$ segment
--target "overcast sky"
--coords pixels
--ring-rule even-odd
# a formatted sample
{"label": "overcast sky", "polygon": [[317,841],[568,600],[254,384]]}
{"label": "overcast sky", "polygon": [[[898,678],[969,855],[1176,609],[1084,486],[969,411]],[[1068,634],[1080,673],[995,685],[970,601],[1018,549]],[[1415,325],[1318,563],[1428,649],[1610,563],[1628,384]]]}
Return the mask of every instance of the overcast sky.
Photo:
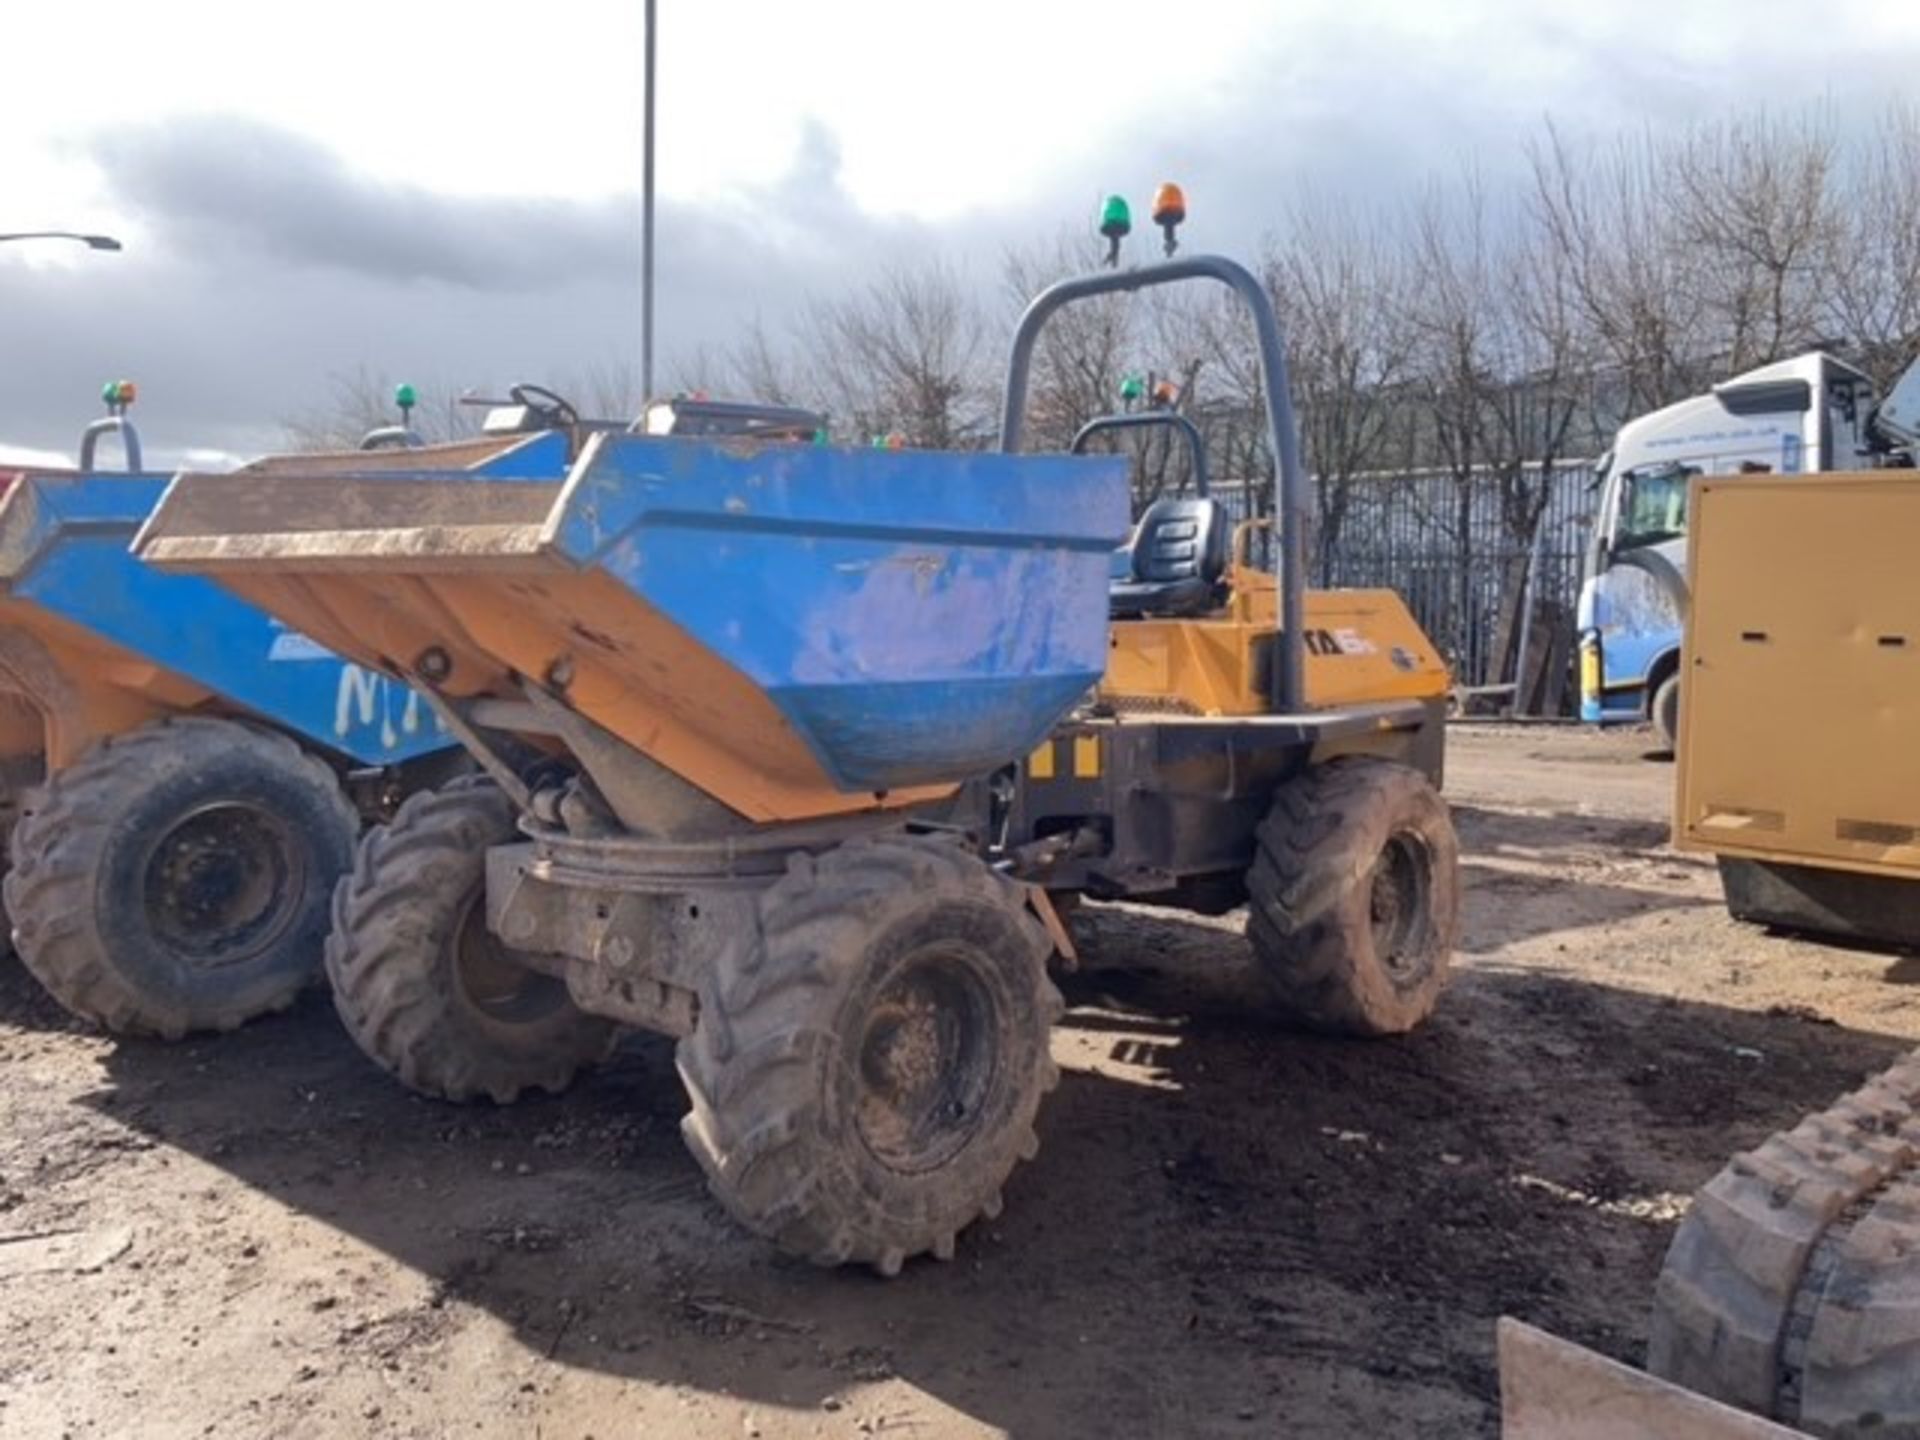
{"label": "overcast sky", "polygon": [[[358,368],[448,388],[581,374],[636,359],[641,10],[638,0],[544,0],[537,4],[338,0],[302,7],[204,0],[9,0],[0,23],[0,229],[99,228],[126,241],[120,256],[49,245],[0,244],[0,453],[69,452],[107,377],[135,377],[149,456],[168,465],[273,447],[284,419],[323,402],[329,376]],[[1290,189],[1308,183],[1390,200],[1470,158],[1497,176],[1548,113],[1577,135],[1680,123],[1756,103],[1863,113],[1914,89],[1920,70],[1920,4],[1913,0],[1583,0],[1172,0],[1159,4],[978,0],[957,6],[886,0],[660,0],[660,371],[759,314],[776,324],[801,295],[856,280],[876,259],[936,247],[989,273],[1001,244],[1088,222],[1101,191],[1126,189],[1141,207],[1157,180],[1178,177],[1189,191],[1189,244],[1233,250],[1256,241]]]}

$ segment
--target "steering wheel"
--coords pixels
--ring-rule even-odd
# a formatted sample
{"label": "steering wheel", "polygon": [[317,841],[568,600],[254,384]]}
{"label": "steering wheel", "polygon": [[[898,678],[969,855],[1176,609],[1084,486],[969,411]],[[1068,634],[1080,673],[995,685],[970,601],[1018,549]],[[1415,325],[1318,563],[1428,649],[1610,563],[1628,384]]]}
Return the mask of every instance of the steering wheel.
{"label": "steering wheel", "polygon": [[580,424],[580,415],[572,404],[552,390],[535,384],[517,383],[509,387],[509,396],[515,402],[550,418],[556,425],[570,427]]}

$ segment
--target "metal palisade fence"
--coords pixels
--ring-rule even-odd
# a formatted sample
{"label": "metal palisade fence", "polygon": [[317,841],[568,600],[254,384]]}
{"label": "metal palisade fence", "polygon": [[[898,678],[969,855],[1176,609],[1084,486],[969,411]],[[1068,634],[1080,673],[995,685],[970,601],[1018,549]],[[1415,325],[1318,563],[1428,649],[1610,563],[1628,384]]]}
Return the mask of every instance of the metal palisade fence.
{"label": "metal palisade fence", "polygon": [[[1443,469],[1369,473],[1353,479],[1345,518],[1330,553],[1322,553],[1317,488],[1307,547],[1316,586],[1392,589],[1402,595],[1422,626],[1447,655],[1457,685],[1494,686],[1513,680],[1515,645],[1502,626],[1516,622],[1531,558],[1533,569],[1534,631],[1527,647],[1537,666],[1558,641],[1563,655],[1570,638],[1584,552],[1597,498],[1591,461],[1561,462],[1543,479],[1539,465],[1527,467],[1524,484],[1547,490],[1537,538],[1516,539],[1503,513],[1501,483],[1491,471],[1476,472],[1464,483]],[[1215,480],[1212,491],[1237,519],[1268,509],[1270,480],[1251,481]]]}

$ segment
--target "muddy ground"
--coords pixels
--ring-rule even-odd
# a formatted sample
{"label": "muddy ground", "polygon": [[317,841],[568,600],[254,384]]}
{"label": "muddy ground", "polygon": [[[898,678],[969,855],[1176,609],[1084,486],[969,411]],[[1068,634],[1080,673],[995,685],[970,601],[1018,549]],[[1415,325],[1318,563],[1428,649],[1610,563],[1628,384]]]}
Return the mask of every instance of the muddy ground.
{"label": "muddy ground", "polygon": [[456,1109],[410,1097],[359,1057],[321,998],[217,1043],[115,1045],[68,1023],[10,962],[0,964],[0,1433],[9,1436],[740,1436],[1481,1435],[1495,1428],[1494,1317],[1512,1312],[1628,1360],[1640,1356],[1649,1288],[1685,1198],[1733,1152],[1829,1101],[1920,1038],[1920,961],[1768,937],[1725,918],[1710,867],[1665,845],[1670,765],[1647,758],[1645,736],[1481,727],[1454,732],[1449,787],[1466,850],[1466,927],[1457,980],[1435,1023],[1407,1041],[1365,1044],[1282,1034],[1243,1016],[1236,925],[1139,910],[1089,910],[1088,951],[1114,970],[1082,981],[1055,1045],[1067,1078],[1042,1116],[1042,1153],[1014,1179],[1003,1218],[965,1234],[954,1263],[916,1262],[895,1282],[785,1262],[734,1231],[708,1199],[675,1131],[680,1108],[667,1045],[640,1038],[574,1093],[509,1109]]}

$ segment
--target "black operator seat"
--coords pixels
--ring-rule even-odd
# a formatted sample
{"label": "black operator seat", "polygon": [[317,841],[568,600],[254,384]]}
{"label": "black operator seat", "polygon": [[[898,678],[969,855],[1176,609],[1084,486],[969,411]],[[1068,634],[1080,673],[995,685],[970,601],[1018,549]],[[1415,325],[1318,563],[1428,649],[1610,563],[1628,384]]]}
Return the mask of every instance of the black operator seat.
{"label": "black operator seat", "polygon": [[1131,560],[1128,576],[1110,583],[1110,611],[1113,618],[1189,617],[1207,613],[1219,605],[1221,584],[1227,567],[1230,536],[1227,518],[1218,502],[1207,498],[1163,497],[1154,501],[1140,518],[1130,548]]}

